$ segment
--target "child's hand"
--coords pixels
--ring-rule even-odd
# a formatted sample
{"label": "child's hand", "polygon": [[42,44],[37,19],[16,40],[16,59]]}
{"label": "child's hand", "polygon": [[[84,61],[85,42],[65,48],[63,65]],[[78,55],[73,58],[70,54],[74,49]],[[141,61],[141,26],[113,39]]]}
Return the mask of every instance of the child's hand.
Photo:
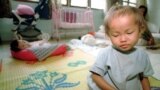
{"label": "child's hand", "polygon": [[44,45],[42,44],[47,43],[50,38],[50,35],[47,33],[42,33],[42,37],[41,35],[42,39],[42,41],[38,44],[40,45]]}

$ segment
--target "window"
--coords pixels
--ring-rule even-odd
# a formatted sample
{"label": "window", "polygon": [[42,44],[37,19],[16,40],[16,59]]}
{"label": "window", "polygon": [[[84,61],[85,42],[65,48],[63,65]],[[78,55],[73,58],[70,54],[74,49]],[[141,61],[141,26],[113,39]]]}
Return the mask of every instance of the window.
{"label": "window", "polygon": [[61,0],[61,2],[63,5],[67,5],[67,0]]}
{"label": "window", "polygon": [[88,7],[88,0],[77,0],[79,1],[75,0],[71,0],[71,6],[75,6],[84,7]]}
{"label": "window", "polygon": [[91,0],[91,8],[102,9],[104,9],[105,11],[106,6],[106,2],[107,4],[106,0]]}
{"label": "window", "polygon": [[106,0],[61,0],[62,5],[65,5],[77,7],[89,7],[97,9],[105,9],[106,7]]}
{"label": "window", "polygon": [[127,5],[131,6],[136,7],[136,2],[137,4],[136,0],[123,0],[122,3],[123,5]]}

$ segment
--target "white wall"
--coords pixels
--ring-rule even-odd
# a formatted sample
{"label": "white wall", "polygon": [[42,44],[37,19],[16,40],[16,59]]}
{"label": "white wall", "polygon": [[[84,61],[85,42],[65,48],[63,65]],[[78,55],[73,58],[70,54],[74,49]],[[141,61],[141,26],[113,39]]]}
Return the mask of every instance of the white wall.
{"label": "white wall", "polygon": [[160,0],[147,0],[148,12],[148,20],[153,23],[159,27],[160,27],[160,8],[159,10],[160,6]]}

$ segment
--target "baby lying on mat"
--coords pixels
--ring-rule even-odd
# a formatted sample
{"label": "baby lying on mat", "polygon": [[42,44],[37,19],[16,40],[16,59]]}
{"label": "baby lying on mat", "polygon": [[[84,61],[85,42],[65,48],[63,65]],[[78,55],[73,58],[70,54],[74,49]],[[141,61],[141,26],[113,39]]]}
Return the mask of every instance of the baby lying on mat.
{"label": "baby lying on mat", "polygon": [[111,41],[110,41],[108,36],[105,34],[104,27],[105,26],[101,25],[100,28],[101,29],[96,32],[89,32],[81,37],[81,41],[85,44],[92,46],[96,46],[94,45],[99,46],[107,46],[111,44]]}
{"label": "baby lying on mat", "polygon": [[67,52],[65,51],[67,51],[69,47],[65,44],[61,44],[57,45],[58,44],[52,44],[41,41],[34,42],[32,43],[27,42],[29,41],[23,40],[14,40],[10,43],[11,55],[15,58],[27,61],[41,61],[45,59],[50,56],[62,55],[63,54]]}

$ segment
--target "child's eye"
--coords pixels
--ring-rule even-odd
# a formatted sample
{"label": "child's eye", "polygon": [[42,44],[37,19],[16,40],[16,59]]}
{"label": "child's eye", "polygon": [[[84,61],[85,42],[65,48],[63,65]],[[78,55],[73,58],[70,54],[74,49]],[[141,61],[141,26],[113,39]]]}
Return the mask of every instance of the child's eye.
{"label": "child's eye", "polygon": [[113,37],[118,37],[120,35],[116,34],[112,34]]}
{"label": "child's eye", "polygon": [[132,34],[132,32],[128,32],[127,34]]}
{"label": "child's eye", "polygon": [[128,32],[127,33],[127,34],[131,34],[135,31],[130,31]]}

